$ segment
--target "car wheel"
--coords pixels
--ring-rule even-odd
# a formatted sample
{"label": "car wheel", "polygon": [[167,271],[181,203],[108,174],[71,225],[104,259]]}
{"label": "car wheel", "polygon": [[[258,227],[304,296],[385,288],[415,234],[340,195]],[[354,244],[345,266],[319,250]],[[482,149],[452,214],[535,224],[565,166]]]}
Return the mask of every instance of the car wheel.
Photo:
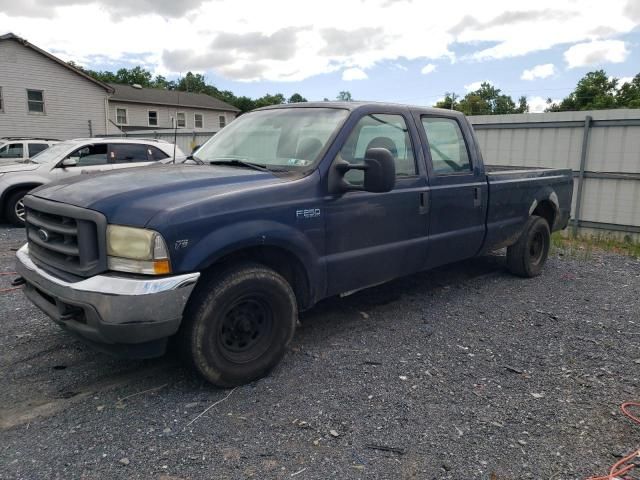
{"label": "car wheel", "polygon": [[231,387],[247,383],[264,376],[281,360],[294,333],[297,320],[297,306],[295,296],[289,283],[278,273],[261,264],[243,264],[224,270],[218,275],[202,279],[188,304],[179,335],[178,342],[182,355],[204,379],[220,387]]}
{"label": "car wheel", "polygon": [[534,215],[529,218],[519,238],[516,243],[507,249],[507,266],[511,273],[523,277],[534,277],[540,274],[548,256],[550,245],[550,230],[549,225],[546,220],[541,217]]}
{"label": "car wheel", "polygon": [[28,190],[20,190],[10,194],[7,199],[5,209],[5,218],[11,223],[16,226],[25,226],[25,209],[23,200],[25,195],[28,193]]}

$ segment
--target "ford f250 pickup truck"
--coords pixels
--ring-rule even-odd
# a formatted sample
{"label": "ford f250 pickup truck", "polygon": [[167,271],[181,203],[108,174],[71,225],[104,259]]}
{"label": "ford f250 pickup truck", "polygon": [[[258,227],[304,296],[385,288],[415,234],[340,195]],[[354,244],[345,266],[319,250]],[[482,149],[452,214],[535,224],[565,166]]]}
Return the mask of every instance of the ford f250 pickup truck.
{"label": "ford f250 pickup truck", "polygon": [[486,171],[471,125],[458,112],[390,104],[321,102],[267,107],[241,116],[204,144],[193,157],[192,165],[173,165],[114,172],[95,178],[72,178],[40,187],[25,197],[27,244],[17,252],[17,269],[26,282],[25,295],[57,323],[95,344],[124,355],[146,357],[161,355],[171,337],[198,373],[212,383],[225,387],[246,383],[265,375],[282,357],[294,333],[298,314],[326,297],[349,293],[409,274],[507,247],[507,266],[516,276],[531,277],[539,275],[549,252],[550,232],[567,227],[572,195],[571,170]]}

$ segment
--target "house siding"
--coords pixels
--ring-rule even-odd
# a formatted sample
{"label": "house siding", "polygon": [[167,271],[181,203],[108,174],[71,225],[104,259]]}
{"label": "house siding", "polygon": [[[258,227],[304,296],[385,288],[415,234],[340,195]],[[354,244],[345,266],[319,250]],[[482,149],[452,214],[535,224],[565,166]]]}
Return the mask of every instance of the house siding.
{"label": "house siding", "polygon": [[[176,117],[177,112],[185,112],[186,124],[184,128],[191,131],[197,131],[216,132],[220,130],[219,117],[224,115],[228,125],[236,116],[235,112],[201,109],[190,107],[177,107],[162,105],[145,104],[125,102],[114,100],[110,100],[109,105],[110,133],[117,133],[119,129],[114,125],[116,122],[116,109],[121,108],[127,108],[127,124],[122,126],[127,130],[146,129],[169,129],[173,127],[172,118]],[[158,112],[158,126],[149,126],[148,121],[148,110],[154,110]],[[195,128],[194,113],[203,114],[203,128]]]}
{"label": "house siding", "polygon": [[[106,123],[105,110],[107,94],[106,90],[70,70],[29,48],[13,40],[0,41],[0,86],[2,90],[4,110],[0,114],[0,136],[29,136],[65,139],[104,135]],[[27,89],[42,90],[44,94],[45,114],[28,113],[27,105]],[[91,121],[91,132],[89,127]]]}

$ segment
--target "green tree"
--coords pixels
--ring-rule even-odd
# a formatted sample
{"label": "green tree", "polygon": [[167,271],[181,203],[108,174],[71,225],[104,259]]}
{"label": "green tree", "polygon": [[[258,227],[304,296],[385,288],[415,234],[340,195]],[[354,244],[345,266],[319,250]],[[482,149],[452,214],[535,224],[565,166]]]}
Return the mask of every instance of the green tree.
{"label": "green tree", "polygon": [[287,103],[299,103],[308,102],[306,101],[308,100],[298,93],[295,93],[291,95],[291,96],[287,101]]}
{"label": "green tree", "polygon": [[458,110],[459,105],[456,100],[460,97],[454,92],[446,92],[443,100],[437,102],[433,107],[446,109],[451,110]]}
{"label": "green tree", "polygon": [[285,103],[285,98],[283,94],[279,93],[273,95],[267,94],[255,100],[255,108],[258,108],[271,105],[276,105]]}
{"label": "green tree", "polygon": [[348,91],[340,91],[337,97],[336,98],[337,101],[341,101],[348,102],[353,101],[352,94]]}
{"label": "green tree", "polygon": [[444,99],[435,104],[436,107],[458,110],[468,115],[487,115],[498,114],[521,113],[527,112],[529,108],[526,97],[523,96],[518,99],[518,106],[510,96],[502,94],[501,90],[487,82],[483,82],[477,90],[469,92],[458,103],[456,93],[446,93]]}
{"label": "green tree", "polygon": [[545,111],[566,111],[589,110],[604,109],[615,108],[619,106],[616,98],[618,78],[609,78],[604,70],[597,70],[586,74],[583,78],[579,80],[574,91],[571,93],[558,104],[552,103]]}
{"label": "green tree", "polygon": [[640,108],[640,73],[633,78],[631,82],[627,82],[622,85],[618,91],[616,100],[619,107],[634,108]]}
{"label": "green tree", "polygon": [[129,85],[138,84],[144,87],[151,87],[152,73],[139,66],[137,66],[131,69],[122,68],[117,71],[115,75],[116,78],[115,83],[125,84]]}

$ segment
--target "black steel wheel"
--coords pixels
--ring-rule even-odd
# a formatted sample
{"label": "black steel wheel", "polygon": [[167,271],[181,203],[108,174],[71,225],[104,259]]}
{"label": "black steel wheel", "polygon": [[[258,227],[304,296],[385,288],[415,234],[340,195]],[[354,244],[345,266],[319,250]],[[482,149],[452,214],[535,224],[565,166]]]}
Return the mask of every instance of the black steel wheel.
{"label": "black steel wheel", "polygon": [[276,272],[262,265],[249,263],[228,267],[216,274],[203,276],[187,305],[179,336],[179,344],[183,355],[199,374],[211,383],[223,387],[230,387],[247,383],[264,376],[281,360],[294,333],[297,320],[297,304],[292,288],[284,278]]}
{"label": "black steel wheel", "polygon": [[540,274],[547,259],[550,247],[550,230],[549,225],[544,218],[537,216],[531,216],[526,223],[522,232],[516,243],[507,248],[507,264],[508,268],[513,274],[524,277],[534,277]]}

